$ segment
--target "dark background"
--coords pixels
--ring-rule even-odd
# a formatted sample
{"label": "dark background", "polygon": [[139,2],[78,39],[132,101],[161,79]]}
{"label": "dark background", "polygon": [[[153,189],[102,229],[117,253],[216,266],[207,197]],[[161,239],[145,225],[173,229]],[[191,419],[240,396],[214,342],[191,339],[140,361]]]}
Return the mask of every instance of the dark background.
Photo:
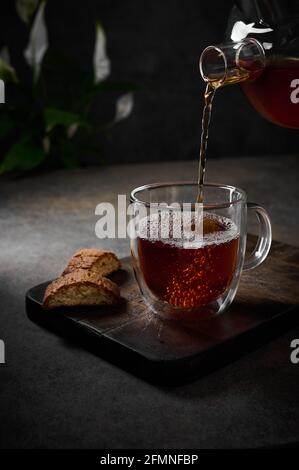
{"label": "dark background", "polygon": [[[112,66],[111,80],[129,80],[141,85],[143,89],[135,94],[135,104],[133,113],[128,119],[116,125],[105,137],[99,135],[104,157],[108,163],[192,159],[197,158],[199,143],[204,84],[198,71],[198,60],[203,47],[222,41],[226,25],[226,20],[233,2],[215,2],[199,0],[165,0],[161,1],[135,0],[86,0],[82,2],[67,0],[48,0],[47,11],[50,45],[70,54],[87,69],[91,67],[95,35],[94,20],[99,19],[105,28],[107,39],[107,48]],[[214,158],[274,154],[297,154],[298,132],[277,127],[261,118],[247,102],[238,86],[230,86],[219,91],[215,101],[209,144],[209,158]],[[26,74],[26,66],[20,51],[28,43],[25,28],[12,12],[14,2],[2,0],[3,8],[1,43],[9,45],[13,63]],[[110,97],[98,103],[94,112],[104,111],[112,116],[114,111],[115,99]]]}

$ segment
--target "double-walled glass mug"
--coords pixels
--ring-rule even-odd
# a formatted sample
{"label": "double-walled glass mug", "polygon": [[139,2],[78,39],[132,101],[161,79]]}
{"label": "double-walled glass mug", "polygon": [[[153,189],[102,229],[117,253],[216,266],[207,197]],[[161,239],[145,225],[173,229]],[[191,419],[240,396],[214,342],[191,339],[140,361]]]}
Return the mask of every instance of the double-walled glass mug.
{"label": "double-walled glass mug", "polygon": [[[151,184],[137,188],[131,192],[131,201],[134,205],[134,213],[138,214],[135,232],[135,236],[131,237],[131,251],[135,275],[144,300],[148,307],[161,317],[175,319],[199,318],[224,312],[231,304],[236,294],[242,271],[253,269],[262,263],[269,253],[272,237],[270,220],[265,209],[256,204],[247,202],[246,193],[242,190],[228,185],[206,184],[203,190],[203,204],[195,204],[198,188],[197,183],[190,182]],[[259,235],[255,249],[249,257],[245,257],[247,230],[247,210],[255,212],[259,222]]]}

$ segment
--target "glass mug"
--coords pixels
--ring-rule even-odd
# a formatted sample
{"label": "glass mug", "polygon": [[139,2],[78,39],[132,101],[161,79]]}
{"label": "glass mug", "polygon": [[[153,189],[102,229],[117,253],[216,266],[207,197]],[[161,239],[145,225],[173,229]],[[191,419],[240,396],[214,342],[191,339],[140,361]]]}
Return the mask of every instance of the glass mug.
{"label": "glass mug", "polygon": [[[176,319],[199,318],[224,312],[231,304],[236,294],[242,271],[253,269],[261,264],[267,256],[271,247],[272,235],[270,219],[265,209],[256,204],[247,202],[246,194],[243,190],[227,185],[205,184],[203,192],[204,204],[200,206],[200,217],[196,218],[199,206],[195,204],[198,188],[197,182],[177,182],[151,184],[137,188],[131,192],[131,201],[134,205],[134,213],[139,213],[139,220],[136,225],[135,236],[131,238],[131,252],[135,276],[145,303],[155,313],[164,318]],[[245,259],[247,232],[247,210],[255,212],[259,222],[259,237],[253,253]],[[190,222],[189,229],[185,228],[186,220]],[[168,221],[168,231],[165,232],[165,221]],[[195,219],[200,222],[195,228]],[[191,208],[186,212],[185,206]]]}

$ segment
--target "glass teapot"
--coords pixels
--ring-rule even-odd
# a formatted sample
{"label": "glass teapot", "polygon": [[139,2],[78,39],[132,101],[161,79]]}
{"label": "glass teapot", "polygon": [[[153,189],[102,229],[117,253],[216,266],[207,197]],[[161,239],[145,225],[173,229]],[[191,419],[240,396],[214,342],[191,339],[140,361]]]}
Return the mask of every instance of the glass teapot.
{"label": "glass teapot", "polygon": [[229,18],[225,42],[219,45],[207,47],[202,53],[200,60],[200,69],[203,79],[215,87],[239,82],[249,101],[262,116],[276,124],[290,128],[299,128],[299,0],[240,0],[235,3]]}

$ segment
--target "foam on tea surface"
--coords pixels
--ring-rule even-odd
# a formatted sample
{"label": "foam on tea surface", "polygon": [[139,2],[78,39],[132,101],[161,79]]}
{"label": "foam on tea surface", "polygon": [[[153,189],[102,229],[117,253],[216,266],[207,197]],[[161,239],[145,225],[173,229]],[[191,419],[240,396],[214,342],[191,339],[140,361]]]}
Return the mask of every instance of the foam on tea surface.
{"label": "foam on tea surface", "polygon": [[194,213],[190,212],[171,211],[170,213],[166,211],[152,214],[139,222],[138,233],[138,238],[146,239],[152,242],[159,240],[166,244],[170,244],[179,247],[186,247],[194,249],[204,246],[224,243],[239,236],[238,228],[233,221],[227,218],[213,214],[206,213],[201,217],[194,217]]}

